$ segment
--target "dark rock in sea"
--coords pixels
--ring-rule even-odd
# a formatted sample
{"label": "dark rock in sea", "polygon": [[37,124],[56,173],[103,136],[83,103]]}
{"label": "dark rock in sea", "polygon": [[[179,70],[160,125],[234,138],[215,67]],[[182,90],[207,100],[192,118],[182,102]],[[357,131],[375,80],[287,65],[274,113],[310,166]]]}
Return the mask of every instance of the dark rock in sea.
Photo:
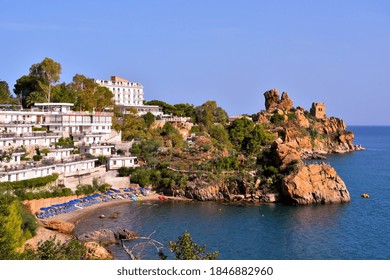
{"label": "dark rock in sea", "polygon": [[99,230],[87,233],[77,236],[77,240],[78,239],[82,242],[91,242],[91,241],[104,245],[115,244],[116,242],[115,235],[113,231],[108,229],[102,229],[100,230]]}
{"label": "dark rock in sea", "polygon": [[104,245],[115,244],[117,239],[121,240],[122,239],[133,239],[137,237],[137,233],[133,231],[126,229],[120,228],[122,229],[109,230],[111,229],[103,229],[86,233],[77,236],[77,239],[84,243],[87,242],[95,242]]}
{"label": "dark rock in sea", "polygon": [[137,233],[133,231],[126,229],[119,229],[115,230],[114,234],[116,238],[121,240],[122,239],[133,239],[137,237],[138,237]]}
{"label": "dark rock in sea", "polygon": [[112,219],[116,219],[120,216],[119,215],[118,213],[113,213],[109,215],[109,218]]}

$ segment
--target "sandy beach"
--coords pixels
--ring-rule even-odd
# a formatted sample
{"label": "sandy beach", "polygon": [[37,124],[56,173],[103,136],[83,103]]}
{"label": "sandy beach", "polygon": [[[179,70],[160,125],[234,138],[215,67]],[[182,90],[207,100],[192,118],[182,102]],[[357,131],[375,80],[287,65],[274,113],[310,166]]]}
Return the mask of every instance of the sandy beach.
{"label": "sandy beach", "polygon": [[[97,203],[87,207],[66,213],[59,214],[44,220],[60,220],[64,222],[68,222],[76,224],[86,216],[90,215],[92,213],[96,212],[101,209],[112,207],[123,204],[135,202],[129,198],[123,199],[114,199],[110,201]],[[142,201],[158,201],[160,195],[156,194],[150,194],[152,195],[142,197]],[[169,199],[178,199],[180,198],[169,197]]]}
{"label": "sandy beach", "polygon": [[[64,213],[56,215],[46,219],[42,219],[42,221],[55,220],[59,220],[63,222],[73,223],[75,225],[85,217],[95,213],[98,215],[98,210],[113,207],[123,204],[136,202],[128,198],[123,199],[114,199],[110,201],[97,203],[82,209],[78,209],[68,213]],[[47,240],[55,235],[57,240],[64,241],[68,240],[73,237],[70,235],[60,233],[56,231],[47,229],[41,226],[37,229],[37,235],[25,242],[25,246],[37,247],[38,242]],[[140,202],[145,201],[159,201],[160,195],[154,193],[147,196],[144,196]],[[171,197],[165,196],[169,200],[189,200],[189,199],[178,197]]]}

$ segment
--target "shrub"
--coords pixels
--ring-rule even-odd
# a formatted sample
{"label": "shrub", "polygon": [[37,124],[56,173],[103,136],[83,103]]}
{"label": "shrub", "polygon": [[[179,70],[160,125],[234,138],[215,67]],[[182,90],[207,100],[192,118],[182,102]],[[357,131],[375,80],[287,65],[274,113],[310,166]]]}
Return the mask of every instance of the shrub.
{"label": "shrub", "polygon": [[45,127],[32,127],[32,131],[34,132],[41,131],[46,132],[47,130],[47,128]]}
{"label": "shrub", "polygon": [[190,131],[190,133],[200,134],[199,133],[201,132],[199,126],[195,125],[194,127],[193,125]]}
{"label": "shrub", "polygon": [[133,169],[128,167],[120,167],[118,170],[118,177],[126,177],[130,175]]}
{"label": "shrub", "polygon": [[33,158],[34,161],[40,161],[42,158],[42,156],[40,155],[34,155]]}
{"label": "shrub", "polygon": [[315,127],[311,126],[309,129],[309,133],[312,140],[316,139],[317,138],[319,134],[317,129]]}
{"label": "shrub", "polygon": [[277,126],[280,126],[284,121],[284,116],[280,114],[279,114],[275,113],[277,114],[272,115],[270,119],[271,122]]}
{"label": "shrub", "polygon": [[297,118],[295,114],[293,113],[288,113],[287,115],[289,120],[296,120]]}

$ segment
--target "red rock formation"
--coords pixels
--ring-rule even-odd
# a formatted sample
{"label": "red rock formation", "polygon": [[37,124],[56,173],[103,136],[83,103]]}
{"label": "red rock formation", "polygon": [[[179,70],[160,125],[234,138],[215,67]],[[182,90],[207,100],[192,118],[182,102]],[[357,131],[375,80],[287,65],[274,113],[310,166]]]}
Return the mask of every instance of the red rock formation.
{"label": "red rock formation", "polygon": [[282,184],[282,194],[285,201],[295,204],[319,204],[342,203],[350,202],[350,195],[342,179],[337,174],[334,168],[324,163],[320,164],[312,164],[300,167],[297,171],[285,177]]}
{"label": "red rock formation", "polygon": [[54,230],[61,233],[70,234],[73,232],[75,226],[73,223],[65,222],[64,222],[60,220],[49,220],[45,221],[41,221],[43,227],[47,228],[48,229]]}

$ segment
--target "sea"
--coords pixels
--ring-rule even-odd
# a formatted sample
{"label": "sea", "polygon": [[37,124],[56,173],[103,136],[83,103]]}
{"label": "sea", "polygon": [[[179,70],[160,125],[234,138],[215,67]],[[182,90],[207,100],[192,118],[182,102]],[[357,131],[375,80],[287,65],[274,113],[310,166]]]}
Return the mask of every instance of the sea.
{"label": "sea", "polygon": [[[346,184],[351,196],[351,202],[346,204],[301,206],[289,206],[281,204],[269,204],[258,206],[230,204],[218,202],[182,202],[178,201],[132,202],[101,210],[86,217],[76,225],[75,234],[106,228],[112,229],[126,228],[136,231],[140,236],[149,237],[157,242],[153,245],[145,242],[135,243],[129,242],[124,245],[144,259],[158,259],[156,248],[161,246],[169,258],[174,258],[167,248],[170,241],[176,241],[185,231],[189,232],[194,242],[200,245],[206,245],[206,252],[219,251],[219,260],[373,260],[390,259],[390,127],[374,126],[352,126],[348,128],[355,133],[355,144],[361,144],[367,150],[340,155],[330,155],[325,161],[333,166]],[[109,248],[118,260],[130,259],[119,243]],[[118,219],[99,219],[97,215],[104,214],[108,216],[115,212],[120,214]],[[368,193],[370,198],[362,198],[361,193]]]}

